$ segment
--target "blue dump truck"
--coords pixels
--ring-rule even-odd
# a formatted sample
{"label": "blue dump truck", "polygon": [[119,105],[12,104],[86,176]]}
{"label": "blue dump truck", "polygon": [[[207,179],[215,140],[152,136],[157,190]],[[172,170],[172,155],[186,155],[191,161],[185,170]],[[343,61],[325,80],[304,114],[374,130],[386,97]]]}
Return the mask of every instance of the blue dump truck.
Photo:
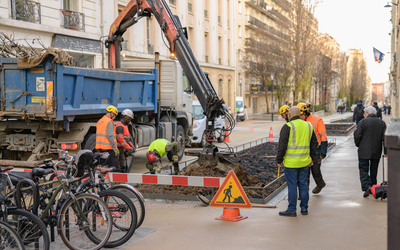
{"label": "blue dump truck", "polygon": [[[7,159],[15,166],[32,166],[34,161],[48,157],[49,148],[62,148],[71,151],[83,149],[94,149],[96,136],[96,123],[105,113],[105,108],[109,105],[114,105],[120,112],[125,109],[131,109],[135,115],[130,131],[137,148],[144,148],[157,138],[164,138],[182,143],[180,157],[184,154],[185,143],[189,145],[192,132],[192,119],[191,114],[176,110],[174,106],[161,106],[158,94],[159,83],[158,69],[153,69],[145,73],[129,72],[121,70],[93,69],[70,67],[55,63],[50,55],[37,66],[27,69],[18,69],[17,59],[0,58],[1,95],[0,104],[0,139],[2,159]],[[134,161],[130,156],[129,165]]]}

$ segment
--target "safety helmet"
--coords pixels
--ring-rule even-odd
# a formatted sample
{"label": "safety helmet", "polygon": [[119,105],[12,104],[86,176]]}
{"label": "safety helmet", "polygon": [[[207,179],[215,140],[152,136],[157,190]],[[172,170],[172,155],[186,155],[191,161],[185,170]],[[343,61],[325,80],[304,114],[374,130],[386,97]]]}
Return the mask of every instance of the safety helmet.
{"label": "safety helmet", "polygon": [[148,151],[146,155],[148,159],[151,163],[156,163],[158,160],[157,156],[155,155],[153,151]]}
{"label": "safety helmet", "polygon": [[104,110],[107,112],[111,112],[115,114],[116,115],[118,115],[118,111],[117,108],[112,105],[110,105]]}
{"label": "safety helmet", "polygon": [[309,110],[311,107],[311,103],[308,103],[306,104]]}
{"label": "safety helmet", "polygon": [[134,117],[134,116],[133,112],[129,109],[124,109],[126,110],[123,110],[121,114],[122,114],[123,117],[127,116],[128,117],[131,119],[135,118]]}
{"label": "safety helmet", "polygon": [[308,105],[304,103],[298,103],[297,106],[297,108],[298,106],[300,110],[300,114],[306,114],[304,113],[310,109],[306,106]]}
{"label": "safety helmet", "polygon": [[284,105],[280,107],[279,110],[279,114],[281,115],[289,111],[289,106],[288,105]]}

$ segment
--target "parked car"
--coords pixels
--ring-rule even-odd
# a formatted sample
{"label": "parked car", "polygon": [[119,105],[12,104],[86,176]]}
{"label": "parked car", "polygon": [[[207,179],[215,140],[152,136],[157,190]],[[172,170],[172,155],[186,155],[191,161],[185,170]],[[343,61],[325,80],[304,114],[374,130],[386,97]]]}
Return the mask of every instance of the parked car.
{"label": "parked car", "polygon": [[356,104],[352,104],[351,108],[351,112],[354,112],[354,108],[358,105]]}
{"label": "parked car", "polygon": [[237,96],[236,99],[236,106],[237,120],[243,121],[245,120],[245,116],[244,109],[247,107],[244,105],[244,101],[243,97]]}
{"label": "parked car", "polygon": [[[192,145],[195,143],[200,144],[201,147],[204,147],[206,142],[205,140],[205,136],[204,132],[206,128],[206,118],[204,114],[202,113],[204,112],[199,101],[193,101],[193,115],[194,119],[193,126],[193,134]],[[222,116],[220,116],[215,119],[214,126],[216,128],[224,128],[225,126],[225,118]],[[216,139],[217,137],[218,142],[223,142],[224,138],[225,138],[224,133],[220,130],[216,130],[215,133]]]}

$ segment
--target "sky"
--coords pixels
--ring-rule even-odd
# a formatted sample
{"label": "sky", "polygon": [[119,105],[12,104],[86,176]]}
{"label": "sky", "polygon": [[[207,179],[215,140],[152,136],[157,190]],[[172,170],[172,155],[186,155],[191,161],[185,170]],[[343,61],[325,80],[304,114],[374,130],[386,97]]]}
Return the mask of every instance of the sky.
{"label": "sky", "polygon": [[[383,7],[389,2],[384,0],[323,0],[318,3],[314,14],[319,22],[319,31],[323,33],[327,33],[337,40],[340,46],[341,51],[346,51],[349,49],[362,49],[364,58],[366,58],[369,75],[372,83],[384,82],[389,80],[388,76],[391,58],[391,37],[389,34],[392,28],[391,17],[391,8]],[[384,60],[380,64],[374,60],[373,47],[385,54]]]}

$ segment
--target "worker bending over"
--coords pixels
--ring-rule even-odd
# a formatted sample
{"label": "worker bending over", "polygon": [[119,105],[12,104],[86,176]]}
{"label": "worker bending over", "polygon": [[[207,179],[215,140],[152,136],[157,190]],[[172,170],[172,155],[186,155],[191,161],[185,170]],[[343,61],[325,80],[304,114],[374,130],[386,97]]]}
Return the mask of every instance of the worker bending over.
{"label": "worker bending over", "polygon": [[310,172],[311,172],[315,182],[317,186],[312,190],[312,193],[317,194],[323,189],[326,185],[321,172],[321,160],[325,158],[326,156],[328,144],[327,141],[327,137],[325,125],[323,121],[320,117],[313,115],[308,111],[311,106],[311,104],[300,103],[297,105],[300,109],[301,114],[300,117],[303,120],[311,123],[314,129],[314,131],[318,141],[318,145],[316,154],[319,156],[315,162],[314,160],[312,165],[308,172],[308,186],[310,183]]}
{"label": "worker bending over", "polygon": [[105,109],[106,113],[96,124],[96,144],[95,148],[101,152],[106,152],[110,154],[107,161],[103,164],[113,168],[115,172],[120,170],[119,161],[118,157],[120,152],[117,147],[117,144],[115,136],[115,124],[113,120],[117,117],[118,111],[116,107],[110,105]]}
{"label": "worker bending over", "polygon": [[147,155],[146,168],[148,168],[149,169],[151,174],[155,174],[156,171],[160,173],[162,167],[161,160],[168,152],[172,152],[173,156],[173,163],[174,167],[175,175],[178,175],[179,171],[179,167],[178,163],[179,159],[177,155],[179,151],[179,144],[176,142],[170,143],[168,140],[164,139],[157,139],[151,143],[148,149]]}
{"label": "worker bending over", "polygon": [[129,132],[128,125],[134,117],[134,115],[132,111],[128,109],[126,109],[121,112],[122,118],[117,124],[115,128],[116,133],[117,145],[117,146],[119,150],[119,159],[120,171],[125,173],[128,169],[126,157],[132,155],[135,151],[136,150],[134,145],[133,140]]}

